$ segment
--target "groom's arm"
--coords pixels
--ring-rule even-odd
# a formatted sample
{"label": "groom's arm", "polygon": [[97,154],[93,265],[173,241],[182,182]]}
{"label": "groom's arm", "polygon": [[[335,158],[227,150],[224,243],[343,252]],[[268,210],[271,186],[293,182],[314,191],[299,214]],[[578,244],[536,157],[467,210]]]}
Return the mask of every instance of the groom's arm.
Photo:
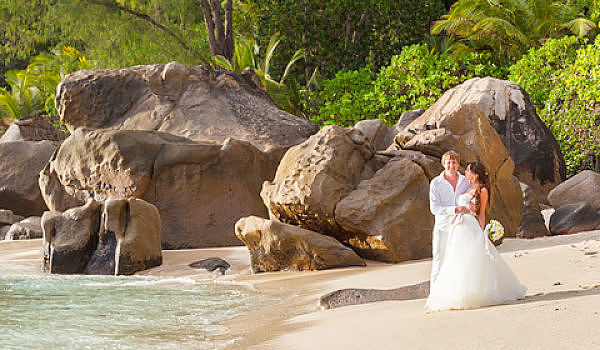
{"label": "groom's arm", "polygon": [[457,206],[452,205],[448,206],[443,204],[439,189],[436,187],[434,181],[430,185],[429,197],[430,201],[430,210],[432,214],[437,215],[455,215]]}

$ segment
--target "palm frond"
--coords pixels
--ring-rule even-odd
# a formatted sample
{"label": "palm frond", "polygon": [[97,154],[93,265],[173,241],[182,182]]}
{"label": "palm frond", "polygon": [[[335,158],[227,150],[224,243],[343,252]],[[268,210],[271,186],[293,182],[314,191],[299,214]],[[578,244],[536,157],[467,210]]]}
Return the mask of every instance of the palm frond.
{"label": "palm frond", "polygon": [[284,81],[288,75],[291,68],[294,64],[297,61],[305,57],[305,54],[303,49],[298,49],[288,63],[280,80],[279,83],[283,84]]}
{"label": "palm frond", "polygon": [[586,36],[591,30],[596,28],[596,23],[585,18],[576,18],[562,25],[563,27],[568,29],[575,35],[580,38]]}

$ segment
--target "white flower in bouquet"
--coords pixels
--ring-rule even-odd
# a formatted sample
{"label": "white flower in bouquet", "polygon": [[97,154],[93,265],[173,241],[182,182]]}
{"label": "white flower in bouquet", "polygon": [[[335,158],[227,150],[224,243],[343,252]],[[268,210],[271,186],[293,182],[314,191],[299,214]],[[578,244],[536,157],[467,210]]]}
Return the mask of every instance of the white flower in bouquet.
{"label": "white flower in bouquet", "polygon": [[495,245],[499,244],[502,240],[504,235],[504,227],[499,221],[491,219],[489,224],[485,226],[485,232],[489,238]]}

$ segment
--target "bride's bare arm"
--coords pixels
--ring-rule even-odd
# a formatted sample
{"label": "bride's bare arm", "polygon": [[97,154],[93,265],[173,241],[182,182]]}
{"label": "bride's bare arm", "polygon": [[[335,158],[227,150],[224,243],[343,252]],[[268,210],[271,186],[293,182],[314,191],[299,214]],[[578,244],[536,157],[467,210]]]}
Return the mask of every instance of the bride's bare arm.
{"label": "bride's bare arm", "polygon": [[480,208],[478,220],[482,230],[484,230],[486,224],[485,215],[485,211],[487,206],[488,198],[489,195],[487,189],[483,187],[480,192]]}

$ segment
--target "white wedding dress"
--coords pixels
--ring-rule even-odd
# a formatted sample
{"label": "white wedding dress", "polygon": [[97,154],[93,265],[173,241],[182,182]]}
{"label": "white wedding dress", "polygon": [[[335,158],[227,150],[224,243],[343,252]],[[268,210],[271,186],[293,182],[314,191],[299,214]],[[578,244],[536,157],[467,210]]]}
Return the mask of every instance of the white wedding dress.
{"label": "white wedding dress", "polygon": [[[478,221],[473,214],[464,214],[456,217],[449,234],[445,254],[437,280],[430,287],[430,293],[425,306],[428,311],[435,311],[453,309],[469,309],[483,306],[500,304],[506,301],[519,299],[524,296],[527,288],[521,284],[481,229]],[[463,194],[457,199],[458,205],[467,206],[474,196],[468,194]]]}

